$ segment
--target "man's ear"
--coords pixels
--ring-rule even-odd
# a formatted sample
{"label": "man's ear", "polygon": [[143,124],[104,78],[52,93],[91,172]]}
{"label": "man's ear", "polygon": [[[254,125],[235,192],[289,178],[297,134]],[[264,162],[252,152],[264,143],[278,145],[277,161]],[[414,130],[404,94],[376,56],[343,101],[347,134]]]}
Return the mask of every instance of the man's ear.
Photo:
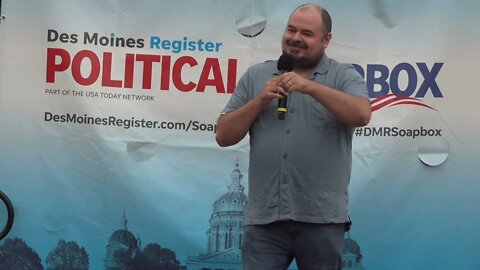
{"label": "man's ear", "polygon": [[328,46],[332,38],[332,33],[330,32],[328,33],[324,36],[324,48],[325,50]]}

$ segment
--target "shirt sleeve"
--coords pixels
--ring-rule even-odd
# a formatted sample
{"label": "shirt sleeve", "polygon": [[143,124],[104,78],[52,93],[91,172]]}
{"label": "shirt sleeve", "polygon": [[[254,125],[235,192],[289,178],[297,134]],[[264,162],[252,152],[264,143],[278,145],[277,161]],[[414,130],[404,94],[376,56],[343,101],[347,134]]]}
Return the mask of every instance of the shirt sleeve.
{"label": "shirt sleeve", "polygon": [[343,78],[340,84],[340,88],[345,92],[354,96],[360,96],[369,99],[368,92],[365,81],[359,73],[355,69],[352,65],[344,64],[342,69],[340,78]]}
{"label": "shirt sleeve", "polygon": [[249,90],[248,88],[250,75],[250,68],[240,79],[235,89],[235,91],[232,95],[230,99],[223,110],[222,110],[221,114],[225,114],[234,111],[239,108],[241,107],[248,102],[250,98],[248,92],[249,94]]}

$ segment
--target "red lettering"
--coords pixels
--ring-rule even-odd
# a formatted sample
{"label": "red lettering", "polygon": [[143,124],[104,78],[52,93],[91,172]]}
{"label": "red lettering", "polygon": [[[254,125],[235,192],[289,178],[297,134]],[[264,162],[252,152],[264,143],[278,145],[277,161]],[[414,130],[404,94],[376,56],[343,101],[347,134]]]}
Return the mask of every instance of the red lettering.
{"label": "red lettering", "polygon": [[[207,58],[206,60],[198,83],[197,92],[204,92],[206,86],[212,86],[216,87],[217,93],[225,93],[225,89],[222,78],[222,75],[219,63],[218,58]],[[209,79],[210,71],[214,72],[213,73],[213,79]]]}
{"label": "red lettering", "polygon": [[102,80],[102,86],[115,87],[122,87],[122,81],[120,80],[112,80],[111,75],[112,77],[112,53],[106,52],[103,55],[103,59]]}
{"label": "red lettering", "polygon": [[191,67],[194,66],[198,65],[198,63],[195,59],[195,58],[188,56],[182,56],[174,63],[173,70],[173,75],[172,79],[175,86],[179,90],[183,92],[188,92],[194,89],[196,85],[196,84],[190,81],[188,84],[184,84],[182,80],[181,73],[182,75],[182,69],[185,64],[189,64]]}
{"label": "red lettering", "polygon": [[171,62],[171,56],[162,56],[161,75],[161,80],[160,89],[163,90],[169,90],[170,84],[170,76],[171,70],[170,72]]}
{"label": "red lettering", "polygon": [[[50,83],[54,83],[55,81],[55,73],[58,72],[62,72],[68,69],[68,68],[70,64],[70,55],[66,50],[62,49],[52,48],[48,48],[47,51],[47,59],[46,78],[46,82]],[[61,61],[57,65],[56,60],[57,56],[59,56]]]}
{"label": "red lettering", "polygon": [[[82,50],[75,55],[72,62],[72,74],[74,79],[78,84],[86,86],[91,85],[96,82],[100,74],[100,60],[94,52],[87,50]],[[83,77],[81,73],[81,67],[82,63],[85,58],[89,59],[91,66],[90,73],[87,77]]]}
{"label": "red lettering", "polygon": [[126,54],[125,63],[124,85],[124,88],[133,88],[134,74],[134,65],[135,55],[133,54]]}
{"label": "red lettering", "polygon": [[136,56],[136,60],[144,63],[143,66],[143,76],[142,89],[151,89],[152,81],[152,67],[154,62],[160,62],[161,57],[159,56],[161,55],[155,55],[139,54]]}
{"label": "red lettering", "polygon": [[233,93],[235,90],[236,86],[237,66],[237,59],[229,59],[228,62],[227,82],[227,93]]}
{"label": "red lettering", "polygon": [[231,93],[235,92],[237,73],[237,59],[228,59],[227,74],[226,83],[225,83],[220,64],[220,59],[216,58],[206,58],[204,63],[199,67],[202,67],[198,81],[188,80],[192,75],[197,73],[199,68],[197,59],[191,56],[182,56],[172,62],[172,57],[167,55],[133,54],[131,53],[125,54],[124,67],[124,73],[121,75],[122,79],[114,79],[113,74],[114,70],[113,63],[115,55],[111,52],[105,52],[99,57],[95,52],[88,50],[82,50],[72,56],[67,50],[56,48],[48,48],[46,60],[46,83],[55,83],[56,75],[59,73],[65,72],[70,68],[74,81],[80,85],[87,86],[95,84],[101,78],[101,85],[105,87],[126,88],[130,89],[134,87],[135,77],[135,68],[137,63],[142,64],[142,89],[151,89],[154,75],[153,71],[155,63],[160,63],[160,72],[155,79],[160,80],[159,90],[169,91],[171,86],[172,81],[175,88],[182,92],[191,92],[192,90],[203,93],[208,86],[215,87],[217,93]]}

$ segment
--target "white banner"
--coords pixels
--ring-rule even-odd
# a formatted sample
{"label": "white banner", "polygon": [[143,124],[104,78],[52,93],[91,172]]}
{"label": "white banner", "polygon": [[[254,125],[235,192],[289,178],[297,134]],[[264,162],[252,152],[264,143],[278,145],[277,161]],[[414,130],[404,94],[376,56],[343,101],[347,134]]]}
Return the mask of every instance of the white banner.
{"label": "white banner", "polygon": [[[291,12],[301,1],[160,1],[156,0],[116,1],[3,0],[1,7],[0,45],[0,190],[10,197],[15,209],[15,222],[11,232],[0,244],[0,268],[17,269],[144,269],[242,269],[240,249],[243,216],[227,209],[244,210],[248,192],[248,137],[236,146],[222,149],[215,144],[216,119],[231,95],[239,78],[251,64],[279,58],[282,33]],[[374,114],[370,125],[356,130],[349,206],[353,224],[344,249],[344,269],[480,269],[480,259],[476,256],[480,222],[476,209],[480,203],[479,160],[480,146],[476,143],[480,130],[476,101],[480,98],[477,44],[480,40],[479,2],[473,1],[379,1],[328,0],[319,3],[329,11],[333,20],[333,39],[326,53],[341,62],[352,63],[366,80]],[[62,254],[67,249],[78,258],[77,265],[70,264]]]}

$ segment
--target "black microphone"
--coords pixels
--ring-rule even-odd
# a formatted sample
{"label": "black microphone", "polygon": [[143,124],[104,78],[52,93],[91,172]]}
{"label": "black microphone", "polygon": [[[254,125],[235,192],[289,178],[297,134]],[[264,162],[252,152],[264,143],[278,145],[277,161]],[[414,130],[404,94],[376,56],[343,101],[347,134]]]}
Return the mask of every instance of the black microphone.
{"label": "black microphone", "polygon": [[[282,54],[278,60],[277,65],[277,69],[279,70],[281,74],[292,71],[294,67],[294,63],[295,59],[291,55],[287,54]],[[277,114],[279,120],[281,120],[285,119],[285,115],[287,111],[287,96],[282,97],[284,98],[278,99],[278,103]]]}

